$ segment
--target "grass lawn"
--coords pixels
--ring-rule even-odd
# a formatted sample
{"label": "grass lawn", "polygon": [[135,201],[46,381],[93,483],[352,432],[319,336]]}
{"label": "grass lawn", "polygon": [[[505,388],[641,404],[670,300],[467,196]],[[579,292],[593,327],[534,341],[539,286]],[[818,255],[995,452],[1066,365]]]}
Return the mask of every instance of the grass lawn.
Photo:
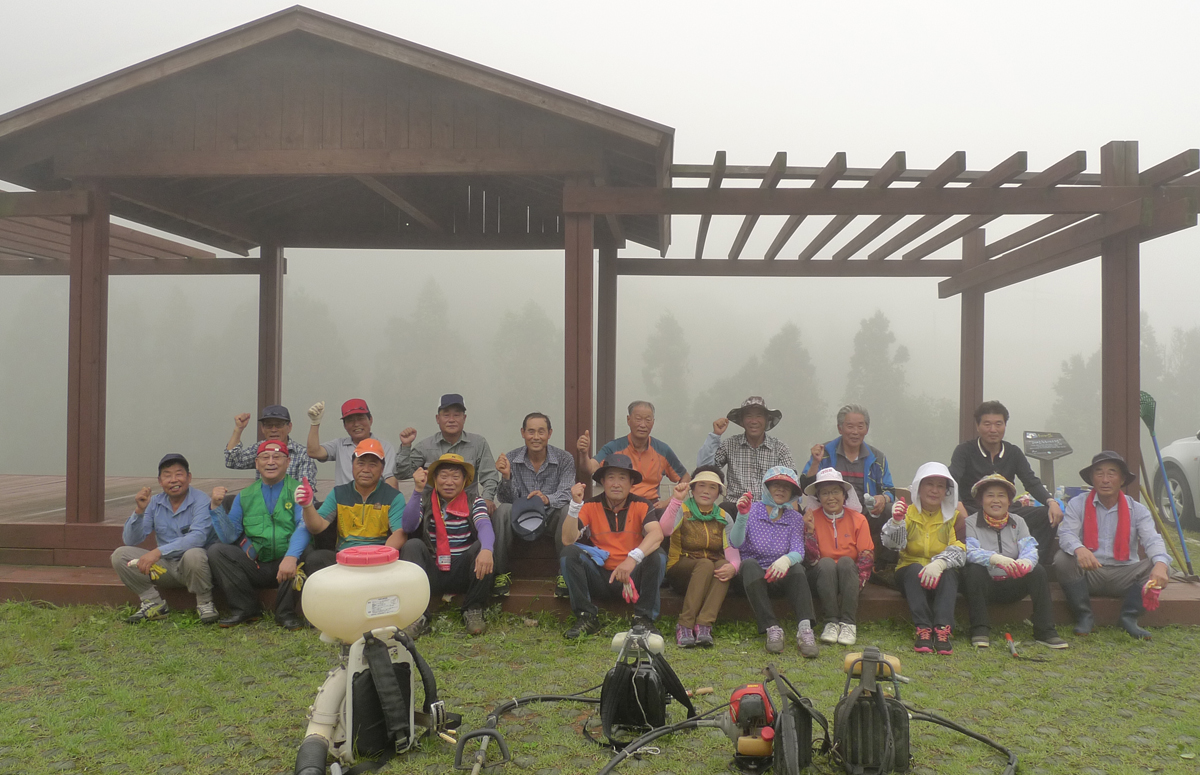
{"label": "grass lawn", "polygon": [[[128,611],[86,606],[59,608],[0,603],[0,773],[292,773],[307,708],[338,653],[311,630],[289,634],[267,621],[230,630],[202,626],[191,612],[134,627],[121,622]],[[1200,664],[1200,627],[1156,629],[1153,643],[1136,643],[1121,631],[1107,627],[1057,653],[1031,645],[1025,652],[1051,660],[1046,664],[1015,661],[1001,647],[975,653],[960,639],[953,657],[912,655],[909,627],[885,622],[861,627],[859,641],[899,655],[912,682],[903,697],[986,734],[1019,751],[1021,773],[1200,773]],[[619,624],[611,621],[604,635],[570,643],[562,638],[563,625],[548,617],[529,627],[520,617],[496,615],[485,637],[465,638],[456,615],[444,614],[418,645],[435,670],[447,706],[465,715],[464,730],[481,726],[487,710],[505,698],[535,693],[573,692],[599,683],[614,658],[606,646]],[[515,761],[504,769],[511,773],[595,773],[607,759],[606,754],[579,733],[591,707],[559,704],[525,707],[501,721]],[[714,686],[716,694],[700,698],[699,711],[723,703],[736,686],[757,679],[768,658],[751,624],[718,626],[716,647],[705,651],[668,648],[667,657],[687,687]],[[943,729],[922,723],[913,727],[915,773],[998,773],[1004,764],[993,750]],[[662,754],[623,764],[618,772],[675,773],[726,772],[731,756],[730,744],[716,730],[697,730],[659,740]],[[828,717],[842,691],[841,648],[824,647],[818,660],[802,661],[793,646],[777,663]],[[387,766],[385,773],[451,773],[453,750],[442,742],[426,741],[423,748]],[[841,773],[831,762],[819,759],[811,772]],[[1031,638],[1027,624],[1014,626],[1017,640]],[[682,719],[680,706],[672,704],[671,718]]]}

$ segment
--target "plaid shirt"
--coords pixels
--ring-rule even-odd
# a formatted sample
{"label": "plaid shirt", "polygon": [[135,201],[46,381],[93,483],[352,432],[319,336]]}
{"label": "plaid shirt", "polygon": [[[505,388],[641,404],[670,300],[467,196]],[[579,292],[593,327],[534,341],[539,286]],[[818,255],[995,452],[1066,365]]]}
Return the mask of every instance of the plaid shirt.
{"label": "plaid shirt", "polygon": [[762,480],[768,470],[775,466],[784,466],[795,470],[795,465],[789,447],[776,437],[765,435],[763,443],[754,449],[747,443],[745,434],[741,433],[722,440],[718,434],[710,432],[698,455],[697,465],[715,465],[726,469],[726,485],[725,497],[729,500],[734,500],[749,491],[756,499],[762,488]]}
{"label": "plaid shirt", "polygon": [[524,498],[534,491],[541,491],[549,500],[548,508],[555,509],[567,505],[571,500],[570,491],[576,481],[576,468],[573,456],[564,450],[553,446],[547,446],[547,457],[540,470],[535,471],[526,459],[526,448],[522,446],[509,452],[506,456],[510,462],[511,478],[501,480],[498,490],[498,499],[502,502],[511,503],[520,498]]}
{"label": "plaid shirt", "polygon": [[[286,474],[297,481],[302,481],[306,476],[316,492],[317,465],[307,454],[307,447],[288,437],[289,465]],[[225,449],[225,464],[227,468],[239,470],[254,469],[257,452],[257,443],[251,446],[247,446],[240,443],[232,449]]]}

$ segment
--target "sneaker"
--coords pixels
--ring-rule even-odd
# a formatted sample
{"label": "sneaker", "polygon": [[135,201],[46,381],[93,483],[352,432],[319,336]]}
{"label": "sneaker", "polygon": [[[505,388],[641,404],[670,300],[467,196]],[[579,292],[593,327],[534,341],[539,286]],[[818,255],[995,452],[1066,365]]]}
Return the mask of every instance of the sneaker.
{"label": "sneaker", "polygon": [[199,603],[196,608],[201,624],[212,624],[218,621],[219,616],[214,603],[210,601],[206,603]]}
{"label": "sneaker", "polygon": [[936,652],[940,655],[951,655],[953,650],[951,642],[952,632],[950,626],[934,627],[934,636]]}
{"label": "sneaker", "polygon": [[805,621],[798,627],[797,636],[797,644],[800,652],[803,657],[811,659],[819,656],[819,649],[813,629]]}
{"label": "sneaker", "polygon": [[414,642],[418,640],[428,627],[428,619],[423,613],[418,619],[403,628],[403,632]]}
{"label": "sneaker", "polygon": [[592,635],[600,632],[602,628],[598,619],[595,615],[583,614],[579,614],[576,618],[575,624],[564,633],[564,637],[568,639],[576,639],[584,635]]}
{"label": "sneaker", "polygon": [[480,608],[472,608],[463,611],[462,614],[466,630],[469,635],[475,636],[483,634],[486,629],[486,625],[484,621],[483,610]]}
{"label": "sneaker", "polygon": [[851,646],[856,643],[857,633],[856,624],[846,623],[840,624],[840,631],[837,640],[838,644],[844,646]]}
{"label": "sneaker", "polygon": [[495,574],[492,594],[496,597],[509,597],[511,586],[511,573]]}
{"label": "sneaker", "polygon": [[971,638],[971,645],[976,648],[981,649],[990,648],[990,637],[987,635],[973,635]]}
{"label": "sneaker", "polygon": [[837,644],[840,632],[840,625],[836,622],[828,622],[825,626],[820,637],[820,642],[828,644]]}
{"label": "sneaker", "polygon": [[699,647],[712,647],[714,643],[712,632],[712,627],[709,625],[697,625],[695,629],[695,644]]}
{"label": "sneaker", "polygon": [[933,653],[932,633],[932,629],[928,627],[915,627],[915,640],[914,651],[917,653]]}
{"label": "sneaker", "polygon": [[682,648],[689,648],[696,645],[696,638],[692,629],[677,624],[675,633],[677,645]]}
{"label": "sneaker", "polygon": [[569,590],[563,576],[559,575],[556,579],[554,594],[555,598],[565,599],[569,598]]}
{"label": "sneaker", "polygon": [[125,620],[131,624],[138,624],[147,620],[158,620],[167,618],[170,612],[168,604],[160,598],[156,600],[147,600],[143,599],[137,611]]}
{"label": "sneaker", "polygon": [[784,649],[784,633],[781,627],[776,625],[768,628],[766,634],[766,643],[765,648],[768,653],[782,653]]}
{"label": "sneaker", "polygon": [[1048,648],[1055,649],[1065,649],[1069,647],[1069,644],[1064,640],[1056,635],[1044,638],[1037,638],[1035,642]]}

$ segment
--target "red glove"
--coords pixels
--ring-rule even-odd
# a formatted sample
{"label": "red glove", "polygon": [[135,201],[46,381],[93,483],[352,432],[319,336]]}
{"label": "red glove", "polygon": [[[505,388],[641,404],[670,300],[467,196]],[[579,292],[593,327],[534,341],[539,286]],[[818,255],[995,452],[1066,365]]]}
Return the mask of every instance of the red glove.
{"label": "red glove", "polygon": [[1159,588],[1154,580],[1149,580],[1143,588],[1142,600],[1144,608],[1148,611],[1155,611],[1159,606],[1159,597],[1162,590]]}
{"label": "red glove", "polygon": [[739,499],[736,504],[738,512],[741,514],[745,514],[749,511],[753,501],[753,499],[750,493],[746,491]]}
{"label": "red glove", "polygon": [[905,519],[908,506],[903,498],[899,498],[894,505],[892,511],[892,518],[897,521],[904,521]]}
{"label": "red glove", "polygon": [[297,488],[294,495],[295,501],[303,507],[312,504],[314,497],[313,489],[306,476]]}
{"label": "red glove", "polygon": [[626,603],[635,604],[639,601],[639,594],[631,578],[623,584],[622,596]]}

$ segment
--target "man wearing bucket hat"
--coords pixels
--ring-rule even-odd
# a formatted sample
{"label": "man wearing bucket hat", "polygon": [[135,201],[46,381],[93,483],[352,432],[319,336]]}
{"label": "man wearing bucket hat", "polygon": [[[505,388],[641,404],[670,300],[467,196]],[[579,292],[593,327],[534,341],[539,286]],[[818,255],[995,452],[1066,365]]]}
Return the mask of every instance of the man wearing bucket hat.
{"label": "man wearing bucket hat", "polygon": [[447,453],[437,458],[428,468],[428,489],[423,467],[414,472],[415,495],[405,510],[403,526],[408,539],[401,551],[401,559],[419,565],[429,577],[431,600],[435,601],[445,593],[463,593],[462,616],[467,633],[480,636],[485,630],[483,611],[489,600],[493,584],[494,562],[493,556],[494,534],[484,499],[468,494],[467,488],[475,480],[476,468],[459,454]]}
{"label": "man wearing bucket hat", "polygon": [[561,533],[563,549],[560,555],[560,568],[566,581],[576,622],[564,635],[569,639],[599,632],[598,609],[592,598],[622,599],[634,607],[633,624],[653,629],[658,612],[659,593],[664,571],[663,555],[657,551],[664,538],[654,506],[646,499],[633,494],[631,489],[642,481],[642,475],[625,454],[609,454],[593,475],[593,480],[603,488],[600,494],[585,501],[586,485],[578,483],[571,488],[572,499]]}
{"label": "man wearing bucket hat", "polygon": [[388,442],[379,438],[372,433],[373,418],[366,401],[356,398],[343,403],[341,409],[342,424],[348,435],[325,443],[321,443],[319,429],[325,409],[325,402],[321,401],[309,408],[308,413],[311,425],[307,441],[307,454],[314,460],[320,462],[333,461],[335,465],[334,487],[349,483],[354,480],[353,463],[358,445],[367,438],[378,441],[384,456],[384,481],[394,489],[399,485],[391,473],[395,463],[396,453],[394,447]]}
{"label": "man wearing bucket hat", "polygon": [[969,605],[972,645],[978,648],[990,647],[990,627],[987,607],[989,602],[1011,603],[1030,597],[1033,605],[1032,622],[1036,642],[1053,649],[1067,648],[1068,644],[1057,635],[1054,625],[1048,579],[1044,565],[1040,564],[1038,541],[1031,534],[1023,518],[1008,511],[1016,492],[1015,485],[1001,474],[993,473],[982,478],[971,487],[971,499],[979,505],[979,511],[966,518],[966,562],[963,572],[963,587]]}
{"label": "man wearing bucket hat", "polygon": [[[1098,453],[1079,475],[1093,488],[1069,500],[1059,532],[1060,551],[1054,561],[1058,579],[1076,620],[1075,633],[1081,635],[1089,634],[1094,625],[1090,595],[1122,598],[1119,623],[1133,638],[1150,640],[1150,633],[1137,625],[1137,619],[1145,610],[1157,607],[1158,595],[1168,582],[1170,562],[1162,536],[1157,533],[1150,511],[1122,491],[1137,480],[1120,453],[1106,450]],[[1147,559],[1139,559],[1139,547],[1145,552]]]}
{"label": "man wearing bucket hat", "polygon": [[806,487],[802,510],[805,515],[805,559],[809,566],[807,573],[809,584],[815,590],[825,616],[826,624],[820,637],[821,642],[849,646],[856,642],[856,615],[860,591],[870,578],[874,565],[874,544],[866,517],[861,512],[861,505],[853,488],[836,469],[826,468],[818,471],[815,481]]}
{"label": "man wearing bucket hat", "polygon": [[[767,433],[781,421],[782,411],[769,409],[761,396],[750,396],[740,406],[730,410],[725,417],[713,422],[713,432],[708,435],[697,456],[697,466],[715,465],[726,470],[727,492],[735,496],[758,488],[766,471],[776,465],[796,469],[789,446]],[[721,438],[731,422],[742,427],[743,432],[726,439]],[[735,513],[735,506],[731,500],[721,504],[729,514]]]}
{"label": "man wearing bucket hat", "polygon": [[[386,453],[379,439],[365,437],[355,448],[352,465],[353,481],[335,487],[318,509],[314,507],[311,486],[303,483],[296,491],[294,499],[303,506],[304,523],[310,534],[319,535],[336,523],[336,552],[353,546],[385,544],[398,549],[403,545],[402,514],[406,504],[404,495],[383,480]],[[334,551],[319,550],[314,558],[327,565],[335,563]]]}
{"label": "man wearing bucket hat", "polygon": [[[265,441],[280,441],[287,447],[288,461],[287,475],[298,482],[306,478],[314,485],[317,473],[316,463],[308,456],[306,446],[291,438],[292,424],[289,411],[283,405],[270,405],[261,410],[258,425]],[[237,470],[257,469],[257,444],[243,445],[241,438],[252,416],[247,412],[234,417],[235,427],[225,449],[225,467]]]}

